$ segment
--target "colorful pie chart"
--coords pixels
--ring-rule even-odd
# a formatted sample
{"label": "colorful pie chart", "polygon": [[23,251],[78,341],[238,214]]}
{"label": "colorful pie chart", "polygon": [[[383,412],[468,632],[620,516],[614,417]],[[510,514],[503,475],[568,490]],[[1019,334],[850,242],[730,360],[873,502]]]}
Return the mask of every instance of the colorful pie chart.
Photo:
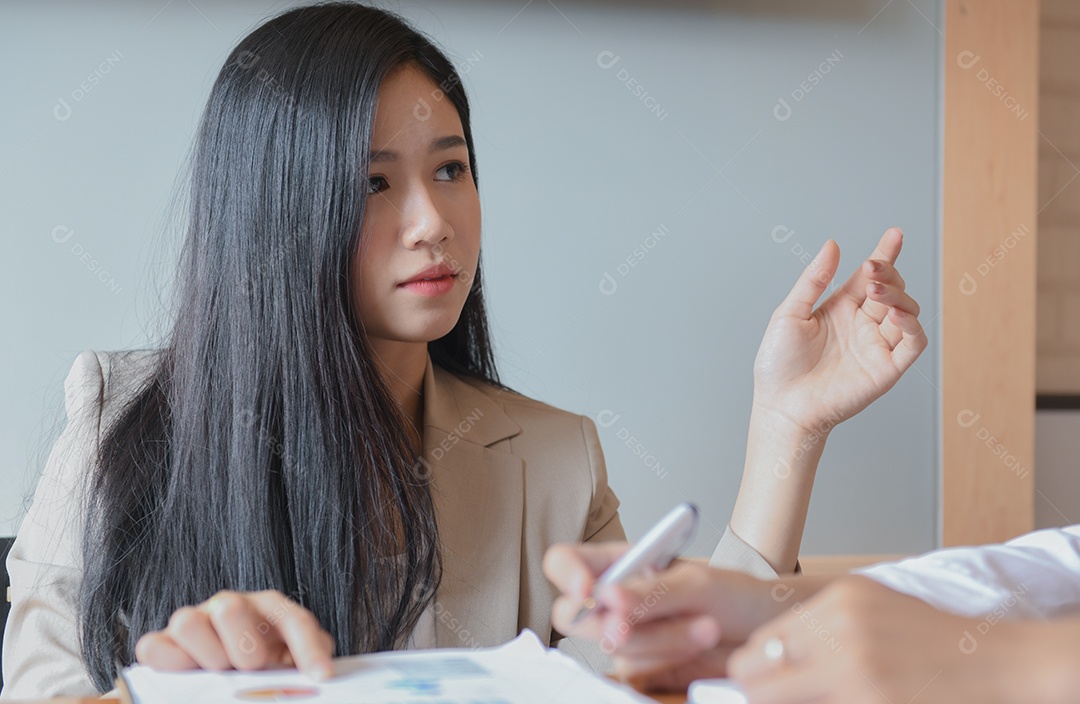
{"label": "colorful pie chart", "polygon": [[261,688],[242,690],[236,693],[237,698],[247,701],[289,701],[310,698],[318,695],[318,689],[310,687],[275,687],[273,688]]}

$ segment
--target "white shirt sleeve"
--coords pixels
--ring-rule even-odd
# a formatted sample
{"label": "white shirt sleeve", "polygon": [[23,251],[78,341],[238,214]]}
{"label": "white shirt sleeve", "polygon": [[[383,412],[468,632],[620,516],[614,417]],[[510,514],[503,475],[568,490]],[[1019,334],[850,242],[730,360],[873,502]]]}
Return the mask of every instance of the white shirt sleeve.
{"label": "white shirt sleeve", "polygon": [[941,610],[969,617],[993,615],[996,619],[1045,618],[1080,613],[1080,524],[1065,528],[1036,531],[999,545],[944,549],[894,563],[886,563],[856,571],[898,592],[914,596]]}

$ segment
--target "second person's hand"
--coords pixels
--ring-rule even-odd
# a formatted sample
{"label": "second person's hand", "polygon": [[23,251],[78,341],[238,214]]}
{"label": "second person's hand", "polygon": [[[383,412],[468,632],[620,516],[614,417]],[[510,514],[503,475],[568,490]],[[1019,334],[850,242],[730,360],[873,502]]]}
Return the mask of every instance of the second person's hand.
{"label": "second person's hand", "polygon": [[[629,580],[625,585],[609,585],[596,594],[600,608],[578,623],[573,623],[584,599],[592,593],[598,576],[629,547],[624,542],[593,545],[555,545],[546,552],[543,572],[561,592],[553,607],[552,622],[558,632],[595,641],[603,652],[613,656],[616,674],[631,680],[641,689],[657,691],[683,691],[693,679],[724,676],[729,655],[758,627],[784,610],[795,587],[766,582],[742,573],[711,568],[700,562],[679,560],[661,573]],[[825,581],[798,577],[790,581],[805,596],[821,588]]]}
{"label": "second person's hand", "polygon": [[[890,590],[865,576],[845,576],[812,598],[787,611],[754,632],[749,641],[732,656],[728,669],[753,704],[794,704],[808,701],[859,704],[866,702],[921,702],[925,703],[1055,701],[1039,695],[1042,683],[1053,680],[1026,669],[1033,662],[1054,662],[1057,653],[1069,654],[1055,642],[1042,653],[1039,645],[1045,638],[1023,639],[1024,630],[1018,622],[998,621],[989,637],[981,630],[983,619],[962,617],[939,611],[919,599]],[[1065,657],[1059,672],[1075,672],[1075,665]],[[779,655],[768,656],[769,644],[780,644]],[[1012,669],[1013,677],[1001,676]]]}

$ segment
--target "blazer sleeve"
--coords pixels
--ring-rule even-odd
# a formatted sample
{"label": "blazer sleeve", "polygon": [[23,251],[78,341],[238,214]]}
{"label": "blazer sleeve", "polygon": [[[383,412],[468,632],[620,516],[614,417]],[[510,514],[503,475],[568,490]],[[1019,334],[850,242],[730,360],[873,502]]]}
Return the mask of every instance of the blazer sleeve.
{"label": "blazer sleeve", "polygon": [[590,418],[582,415],[582,430],[590,468],[592,483],[592,496],[582,542],[624,541],[626,537],[618,512],[620,503],[614,492],[608,483],[607,469],[595,424]]}
{"label": "blazer sleeve", "polygon": [[744,572],[760,579],[774,579],[779,576],[773,567],[755,549],[733,532],[729,524],[725,530],[717,547],[709,561],[710,566],[719,568]]}
{"label": "blazer sleeve", "polygon": [[[618,514],[619,501],[608,483],[606,464],[595,424],[590,418],[582,416],[582,430],[592,481],[592,497],[581,542],[625,541],[626,536]],[[564,637],[553,631],[559,650],[578,660],[598,673],[605,674],[612,671],[612,658],[597,642],[575,637]]]}
{"label": "blazer sleeve", "polygon": [[78,357],[65,382],[66,427],[52,449],[31,506],[22,523],[6,562],[11,582],[11,606],[4,633],[3,650],[3,688],[0,699],[41,699],[59,696],[95,696],[99,695],[84,667],[79,646],[77,607],[81,568],[81,537],[85,518],[82,497],[97,452],[104,387],[102,369],[97,355],[89,350]]}

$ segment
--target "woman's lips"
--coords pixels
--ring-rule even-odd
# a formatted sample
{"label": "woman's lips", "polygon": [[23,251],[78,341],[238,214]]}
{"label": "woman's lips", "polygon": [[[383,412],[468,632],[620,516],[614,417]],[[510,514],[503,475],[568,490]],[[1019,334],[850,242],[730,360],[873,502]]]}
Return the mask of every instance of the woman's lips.
{"label": "woman's lips", "polygon": [[456,277],[452,275],[445,275],[443,276],[429,279],[415,280],[399,284],[400,287],[416,294],[426,296],[439,296],[450,292],[453,288],[456,282]]}

